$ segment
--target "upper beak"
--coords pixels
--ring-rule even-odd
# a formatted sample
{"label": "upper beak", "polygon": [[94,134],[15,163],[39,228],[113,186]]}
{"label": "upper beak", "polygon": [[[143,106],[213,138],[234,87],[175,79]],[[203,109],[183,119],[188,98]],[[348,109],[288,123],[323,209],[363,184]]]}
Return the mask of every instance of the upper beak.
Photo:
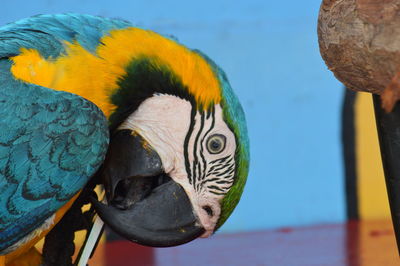
{"label": "upper beak", "polygon": [[119,130],[112,136],[105,162],[100,173],[104,184],[109,206],[93,200],[94,207],[104,222],[123,237],[143,245],[158,247],[166,247],[178,245],[188,242],[202,235],[204,231],[196,217],[189,199],[183,188],[164,173],[161,160],[156,151],[139,135],[129,130]]}

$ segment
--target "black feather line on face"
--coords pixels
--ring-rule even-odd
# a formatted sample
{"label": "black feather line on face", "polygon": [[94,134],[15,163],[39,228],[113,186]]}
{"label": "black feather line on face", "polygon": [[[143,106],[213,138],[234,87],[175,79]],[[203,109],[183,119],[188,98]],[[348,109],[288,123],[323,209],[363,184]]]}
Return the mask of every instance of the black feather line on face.
{"label": "black feather line on face", "polygon": [[191,121],[190,124],[189,129],[186,135],[184,143],[184,149],[185,165],[186,171],[188,175],[189,183],[191,184],[193,183],[193,179],[191,173],[189,155],[188,150],[189,152],[189,144],[190,138],[193,132],[195,124],[196,109],[192,106],[190,121]]}
{"label": "black feather line on face", "polygon": [[215,110],[214,108],[208,112],[207,115],[206,119],[209,119],[211,116],[212,121],[210,127],[204,135],[200,142],[201,144],[200,152],[202,159],[202,161],[204,166],[203,173],[201,179],[202,180],[204,180],[206,176],[207,168],[207,163],[204,157],[204,150],[203,148],[205,144],[206,137],[208,137],[208,135],[214,127],[215,123]]}
{"label": "black feather line on face", "polygon": [[118,84],[119,88],[111,97],[111,103],[118,107],[116,109],[109,118],[111,133],[131,114],[135,111],[143,101],[151,97],[155,94],[167,94],[176,96],[189,101],[194,108],[196,106],[194,97],[189,94],[187,87],[183,85],[180,79],[167,65],[163,64],[156,58],[152,58],[143,56],[132,61],[126,68],[126,74],[119,79]]}
{"label": "black feather line on face", "polygon": [[[193,152],[194,157],[193,178],[194,176],[193,181],[194,181],[193,186],[197,188],[196,186],[196,182],[197,182],[201,174],[201,168],[200,164],[201,164],[198,159],[197,151],[198,143],[199,139],[204,127],[204,119],[205,117],[204,112],[201,112],[200,114],[201,118],[200,127],[196,135],[194,143]],[[196,171],[197,169],[197,173]]]}

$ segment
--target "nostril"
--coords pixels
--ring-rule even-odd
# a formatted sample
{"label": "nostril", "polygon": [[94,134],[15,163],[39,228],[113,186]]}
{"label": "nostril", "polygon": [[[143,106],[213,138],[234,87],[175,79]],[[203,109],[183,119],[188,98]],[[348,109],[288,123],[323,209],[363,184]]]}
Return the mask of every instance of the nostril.
{"label": "nostril", "polygon": [[214,214],[212,208],[209,206],[207,205],[202,207],[207,213],[211,218]]}

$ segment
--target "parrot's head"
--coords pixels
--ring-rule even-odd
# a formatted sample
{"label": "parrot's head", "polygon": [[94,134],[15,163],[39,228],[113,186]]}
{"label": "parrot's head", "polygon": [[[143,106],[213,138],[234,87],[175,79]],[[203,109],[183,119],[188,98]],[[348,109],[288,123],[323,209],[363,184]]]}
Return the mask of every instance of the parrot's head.
{"label": "parrot's head", "polygon": [[145,245],[156,246],[170,246],[182,244],[201,236],[206,237],[214,233],[228,218],[239,201],[247,178],[249,162],[249,146],[244,112],[223,71],[212,61],[199,51],[188,49],[175,41],[156,34],[147,32],[152,35],[148,50],[136,53],[126,66],[125,72],[118,81],[118,89],[110,96],[115,109],[110,116],[111,136],[109,150],[100,174],[104,184],[108,201],[107,205],[95,202],[95,206],[100,216],[114,231],[131,240]]}

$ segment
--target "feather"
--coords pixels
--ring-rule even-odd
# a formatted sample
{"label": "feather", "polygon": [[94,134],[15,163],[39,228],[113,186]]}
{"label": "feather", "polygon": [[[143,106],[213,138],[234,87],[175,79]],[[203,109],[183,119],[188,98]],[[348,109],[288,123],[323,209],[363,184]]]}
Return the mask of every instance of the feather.
{"label": "feather", "polygon": [[108,124],[102,112],[94,105],[81,97],[64,92],[57,92],[49,89],[15,80],[9,72],[11,61],[2,59],[0,63],[0,129],[0,182],[1,188],[0,195],[0,251],[4,250],[39,227],[52,215],[65,204],[82,188],[103,162],[108,144]]}

